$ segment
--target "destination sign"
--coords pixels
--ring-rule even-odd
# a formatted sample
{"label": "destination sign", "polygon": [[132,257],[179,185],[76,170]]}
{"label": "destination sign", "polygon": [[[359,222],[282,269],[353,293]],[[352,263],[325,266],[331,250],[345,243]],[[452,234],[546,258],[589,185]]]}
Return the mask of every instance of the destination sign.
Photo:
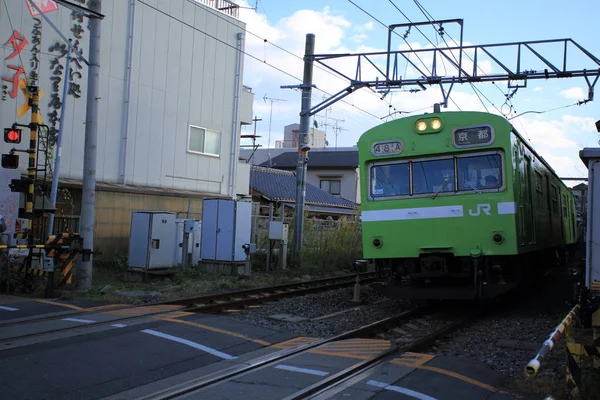
{"label": "destination sign", "polygon": [[478,127],[460,128],[455,130],[453,134],[454,135],[453,139],[455,147],[462,147],[479,146],[491,144],[494,140],[493,135],[493,129],[489,126],[476,126]]}
{"label": "destination sign", "polygon": [[392,141],[387,141],[377,142],[373,143],[371,151],[374,156],[387,156],[401,154],[403,151],[403,143],[397,139]]}

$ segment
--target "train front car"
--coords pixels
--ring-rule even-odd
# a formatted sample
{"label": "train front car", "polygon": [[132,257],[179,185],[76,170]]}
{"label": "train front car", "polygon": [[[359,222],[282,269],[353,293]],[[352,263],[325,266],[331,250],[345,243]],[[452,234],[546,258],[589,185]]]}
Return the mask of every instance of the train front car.
{"label": "train front car", "polygon": [[[364,133],[358,143],[360,164],[363,252],[364,258],[374,260],[382,282],[374,285],[375,289],[390,298],[431,299],[458,299],[491,298],[516,287],[523,275],[519,253],[530,249],[519,245],[536,228],[519,221],[528,214],[534,215],[532,197],[521,195],[521,174],[531,183],[532,167],[515,168],[515,159],[525,159],[518,152],[530,152],[511,126],[503,117],[479,112],[444,112],[405,118],[385,123]],[[529,161],[537,157],[530,155]]]}

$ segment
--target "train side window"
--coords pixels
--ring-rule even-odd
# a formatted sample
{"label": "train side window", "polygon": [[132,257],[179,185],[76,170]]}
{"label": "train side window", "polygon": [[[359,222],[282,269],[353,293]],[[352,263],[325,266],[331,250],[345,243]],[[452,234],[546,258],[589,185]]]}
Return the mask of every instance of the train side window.
{"label": "train side window", "polygon": [[553,183],[551,186],[551,189],[552,187],[551,194],[552,210],[553,214],[558,216],[560,215],[559,204],[558,205],[559,199],[558,188]]}
{"label": "train side window", "polygon": [[376,165],[371,167],[371,196],[374,198],[388,197],[410,195],[409,167],[409,163],[399,163],[397,164]]}
{"label": "train side window", "polygon": [[535,171],[535,177],[536,199],[536,206],[538,209],[542,209],[544,201],[543,200],[543,178],[541,174],[537,171]]}
{"label": "train side window", "polygon": [[461,157],[457,159],[458,165],[458,191],[470,191],[474,189],[498,189],[503,186],[502,165],[501,155],[497,154],[479,156]]}

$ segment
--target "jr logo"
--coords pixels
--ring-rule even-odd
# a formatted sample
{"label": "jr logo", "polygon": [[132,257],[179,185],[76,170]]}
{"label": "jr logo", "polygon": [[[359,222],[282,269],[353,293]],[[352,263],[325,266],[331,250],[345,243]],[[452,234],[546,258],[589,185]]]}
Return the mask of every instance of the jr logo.
{"label": "jr logo", "polygon": [[492,209],[491,208],[490,204],[478,204],[477,207],[476,211],[469,209],[469,214],[472,216],[477,216],[481,215],[482,210],[487,216],[491,215],[490,210]]}

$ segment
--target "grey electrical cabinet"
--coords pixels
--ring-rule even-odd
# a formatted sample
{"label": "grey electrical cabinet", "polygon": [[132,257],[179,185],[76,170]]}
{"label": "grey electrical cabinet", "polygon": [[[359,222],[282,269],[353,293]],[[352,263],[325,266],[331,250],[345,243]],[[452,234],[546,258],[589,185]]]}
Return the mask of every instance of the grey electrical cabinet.
{"label": "grey electrical cabinet", "polygon": [[132,213],[129,247],[129,268],[154,269],[161,269],[173,267],[173,254],[176,244],[177,233],[176,230],[176,215],[173,213],[157,211],[137,211]]}
{"label": "grey electrical cabinet", "polygon": [[201,261],[242,262],[246,260],[246,255],[242,245],[250,243],[251,231],[251,223],[252,203],[222,199],[203,199],[201,235]]}

